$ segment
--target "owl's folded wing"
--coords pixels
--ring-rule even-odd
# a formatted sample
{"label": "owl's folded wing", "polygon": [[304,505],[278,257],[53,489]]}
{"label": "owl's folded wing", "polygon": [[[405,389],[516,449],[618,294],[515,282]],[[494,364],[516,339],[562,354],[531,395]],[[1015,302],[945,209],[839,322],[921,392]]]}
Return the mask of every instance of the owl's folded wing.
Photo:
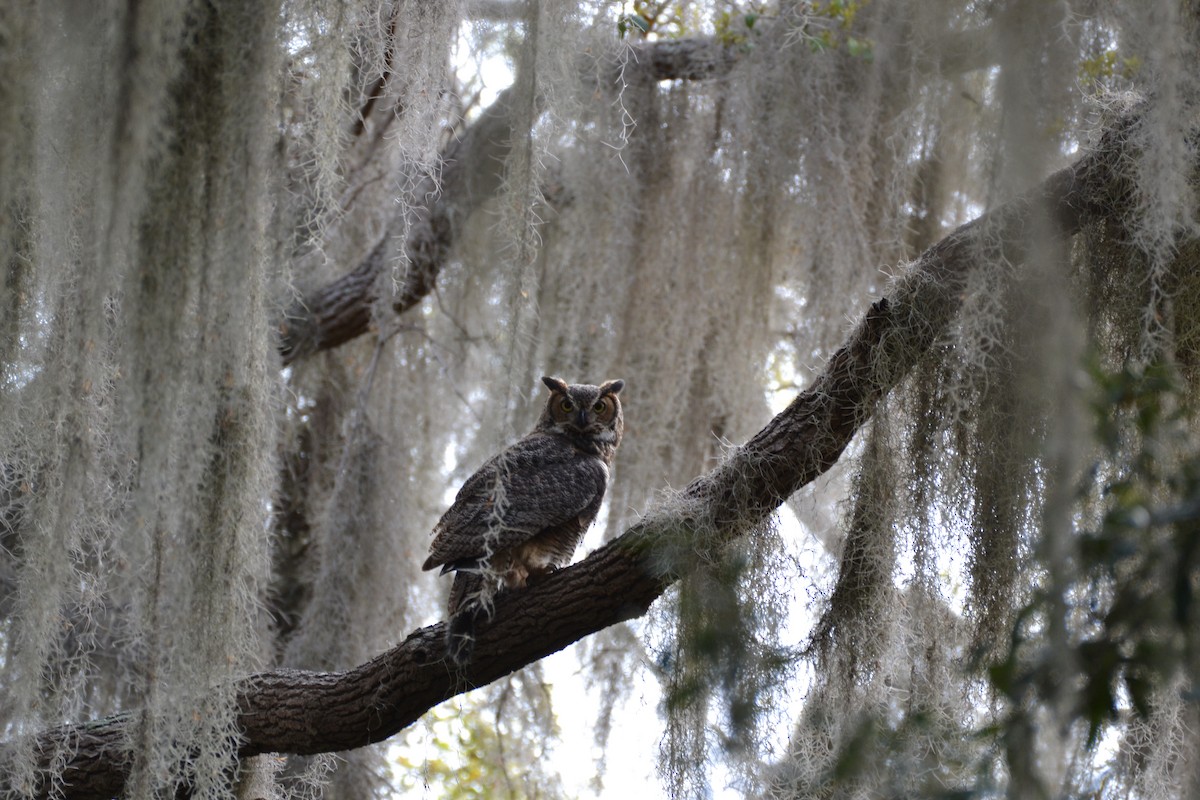
{"label": "owl's folded wing", "polygon": [[599,505],[607,488],[608,469],[599,458],[582,455],[569,447],[547,446],[522,448],[519,443],[487,463],[464,484],[451,507],[435,526],[431,554],[422,567],[426,570],[442,565],[444,570],[474,567],[490,553],[522,543],[545,529],[560,525]]}

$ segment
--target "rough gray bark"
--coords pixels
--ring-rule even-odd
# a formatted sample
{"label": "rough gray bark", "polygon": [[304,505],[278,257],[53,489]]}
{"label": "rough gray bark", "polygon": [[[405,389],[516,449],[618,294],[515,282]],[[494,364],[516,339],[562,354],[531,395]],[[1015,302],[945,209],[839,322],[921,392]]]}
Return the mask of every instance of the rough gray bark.
{"label": "rough gray bark", "polygon": [[[577,564],[551,576],[537,586],[499,599],[493,620],[480,626],[473,662],[459,673],[443,658],[444,626],[440,624],[417,630],[391,650],[354,669],[336,674],[280,669],[245,678],[240,690],[242,756],[271,752],[305,754],[351,749],[388,738],[446,699],[495,680],[606,627],[643,614],[678,576],[672,556],[661,544],[698,531],[716,531],[694,545],[712,549],[748,531],[793,493],[832,466],[881,398],[899,383],[943,334],[958,308],[967,275],[980,252],[1000,246],[1013,264],[1022,261],[1034,233],[1070,237],[1091,221],[1119,222],[1128,210],[1129,184],[1116,167],[1131,160],[1122,130],[1115,130],[1092,153],[1054,175],[1031,192],[964,225],[926,251],[896,286],[891,298],[878,300],[815,382],[721,466],[690,484],[674,508],[644,521]],[[129,768],[128,754],[122,751],[129,714],[47,731],[37,736],[37,751],[48,756],[66,744],[65,798],[100,798],[120,794]],[[0,775],[0,794],[9,789]]]}

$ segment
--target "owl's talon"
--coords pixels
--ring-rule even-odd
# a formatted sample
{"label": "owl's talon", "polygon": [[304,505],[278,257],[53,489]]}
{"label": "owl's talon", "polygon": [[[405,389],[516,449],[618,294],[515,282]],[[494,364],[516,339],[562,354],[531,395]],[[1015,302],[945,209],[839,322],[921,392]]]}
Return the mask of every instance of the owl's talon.
{"label": "owl's talon", "polygon": [[556,565],[549,565],[536,571],[531,571],[526,581],[526,586],[533,586],[539,584],[552,574],[558,571],[561,568]]}

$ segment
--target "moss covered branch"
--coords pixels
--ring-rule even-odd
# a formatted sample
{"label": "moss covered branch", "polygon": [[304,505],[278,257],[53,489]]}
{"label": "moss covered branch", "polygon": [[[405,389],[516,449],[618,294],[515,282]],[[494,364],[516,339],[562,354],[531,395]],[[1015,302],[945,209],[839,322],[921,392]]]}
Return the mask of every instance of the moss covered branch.
{"label": "moss covered branch", "polygon": [[[891,297],[876,302],[815,382],[722,465],[687,486],[678,504],[649,517],[574,566],[554,574],[535,587],[500,599],[493,620],[481,627],[473,662],[460,673],[443,659],[443,625],[416,630],[393,649],[350,671],[327,673],[280,669],[247,677],[239,689],[241,754],[282,753],[307,754],[352,749],[389,738],[444,700],[500,678],[608,626],[642,615],[677,577],[677,563],[662,543],[679,540],[680,532],[703,538],[688,545],[715,548],[751,529],[791,494],[833,466],[880,399],[902,380],[944,333],[959,305],[966,279],[982,248],[1000,247],[1013,264],[1023,260],[1034,234],[1069,238],[1089,222],[1118,221],[1128,210],[1129,187],[1117,168],[1128,160],[1124,135],[1115,130],[1090,154],[1046,180],[1033,191],[961,227],[926,251],[894,288]],[[130,765],[125,739],[128,715],[42,732],[32,742],[47,771],[54,758],[65,758],[61,796],[76,798],[110,797],[121,792]],[[13,789],[0,776],[0,792]]]}
{"label": "moss covered branch", "polygon": [[[434,198],[407,222],[407,238],[401,243],[407,267],[404,280],[389,299],[393,312],[400,313],[414,306],[432,291],[436,280],[468,215],[496,192],[503,181],[504,163],[511,148],[513,117],[512,90],[506,91],[443,153],[441,176],[427,177],[413,195]],[[406,220],[398,217],[385,231],[367,257],[350,272],[321,287],[308,292],[291,306],[282,322],[279,349],[285,365],[319,351],[334,348],[369,331],[390,261],[399,255],[395,250],[399,232],[405,228]]]}

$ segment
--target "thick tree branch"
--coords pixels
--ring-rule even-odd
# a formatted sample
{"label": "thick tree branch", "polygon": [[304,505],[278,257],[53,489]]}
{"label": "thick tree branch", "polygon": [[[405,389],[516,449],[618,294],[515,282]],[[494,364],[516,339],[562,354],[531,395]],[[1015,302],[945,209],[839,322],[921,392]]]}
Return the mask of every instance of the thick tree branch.
{"label": "thick tree branch", "polygon": [[[415,210],[407,220],[403,216],[392,221],[368,256],[351,271],[323,286],[308,291],[288,309],[280,326],[279,352],[285,366],[322,350],[332,349],[370,331],[388,265],[402,253],[408,265],[404,281],[390,301],[392,311],[399,314],[417,304],[433,290],[437,278],[470,213],[495,194],[503,182],[516,119],[513,89],[508,89],[443,153],[441,175],[426,177],[412,195],[429,199],[426,207]],[[738,56],[735,51],[705,39],[647,43],[635,47],[626,72],[651,80],[711,78],[726,74]]]}
{"label": "thick tree branch", "polygon": [[[1015,264],[1023,260],[1034,233],[1070,237],[1089,221],[1119,218],[1128,207],[1129,187],[1116,168],[1127,155],[1121,131],[1115,131],[1091,154],[1049,178],[1034,191],[964,225],[925,252],[896,287],[891,299],[878,300],[814,383],[721,466],[692,483],[673,507],[647,519],[581,562],[524,591],[500,599],[494,619],[480,628],[473,662],[460,674],[443,659],[443,624],[420,629],[390,651],[355,669],[334,674],[279,669],[248,677],[240,688],[241,755],[273,752],[304,754],[351,749],[388,738],[446,699],[495,680],[606,627],[643,614],[676,578],[679,564],[661,543],[706,530],[703,541],[687,544],[713,548],[752,529],[793,493],[832,466],[882,396],[896,386],[943,334],[959,306],[967,275],[981,253],[1000,251]],[[34,743],[39,754],[67,753],[65,797],[109,798],[122,790],[130,763],[123,749],[127,715],[59,729],[40,734]]]}

